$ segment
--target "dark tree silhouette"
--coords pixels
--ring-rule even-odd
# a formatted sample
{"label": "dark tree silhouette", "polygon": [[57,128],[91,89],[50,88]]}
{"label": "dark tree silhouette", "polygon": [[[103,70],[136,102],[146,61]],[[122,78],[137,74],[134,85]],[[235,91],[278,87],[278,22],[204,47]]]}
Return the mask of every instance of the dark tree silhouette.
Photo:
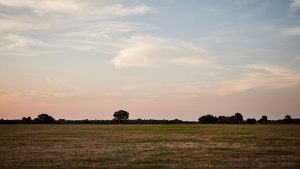
{"label": "dark tree silhouette", "polygon": [[179,124],[183,123],[183,121],[178,119],[173,119],[175,120],[169,120],[168,123],[171,124]]}
{"label": "dark tree silhouette", "polygon": [[66,122],[66,120],[64,119],[60,119],[56,122],[58,122],[58,124],[65,124]]}
{"label": "dark tree silhouette", "polygon": [[31,117],[23,117],[22,120],[23,123],[31,123],[32,121]]}
{"label": "dark tree silhouette", "polygon": [[55,123],[55,119],[49,115],[47,114],[42,114],[38,115],[38,117],[34,120],[37,121],[38,123],[47,124],[51,124]]}
{"label": "dark tree silhouette", "polygon": [[123,110],[118,110],[120,111],[115,112],[113,116],[114,116],[114,120],[118,121],[119,123],[123,123],[128,120],[129,117],[129,113],[128,112]]}
{"label": "dark tree silhouette", "polygon": [[207,115],[205,115],[201,117],[198,119],[199,123],[216,123],[218,119],[218,118],[209,114]]}
{"label": "dark tree silhouette", "polygon": [[243,122],[243,115],[237,112],[238,113],[235,113],[234,117],[234,121],[238,123]]}
{"label": "dark tree silhouette", "polygon": [[268,119],[267,116],[263,115],[265,116],[262,116],[260,120],[257,121],[261,124],[267,123]]}
{"label": "dark tree silhouette", "polygon": [[247,123],[250,124],[256,124],[256,119],[254,118],[252,119],[247,119]]}
{"label": "dark tree silhouette", "polygon": [[292,117],[289,115],[287,115],[284,117],[284,121],[287,123],[291,123],[292,121]]}
{"label": "dark tree silhouette", "polygon": [[226,121],[227,117],[225,116],[219,116],[217,120],[217,123],[226,123]]}

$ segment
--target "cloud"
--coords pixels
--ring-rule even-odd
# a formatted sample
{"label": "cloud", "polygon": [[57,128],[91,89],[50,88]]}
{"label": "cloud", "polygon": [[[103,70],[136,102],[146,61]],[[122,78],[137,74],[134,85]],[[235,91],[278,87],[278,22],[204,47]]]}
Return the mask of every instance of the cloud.
{"label": "cloud", "polygon": [[194,64],[201,65],[209,64],[211,57],[208,51],[194,44],[185,42],[168,40],[156,37],[148,36],[134,36],[129,39],[116,57],[112,59],[111,63],[117,68],[138,67],[148,67],[155,66],[160,63],[169,63],[190,64]]}
{"label": "cloud", "polygon": [[286,29],[284,32],[286,35],[295,36],[299,36],[300,34],[300,25],[299,27],[295,27]]}
{"label": "cloud", "polygon": [[298,63],[300,60],[300,55],[297,56],[289,62],[289,65],[292,65]]}
{"label": "cloud", "polygon": [[[123,21],[122,16],[144,15],[153,11],[151,7],[144,4],[128,3],[124,5],[115,1],[101,1],[53,0],[43,0],[38,3],[34,0],[0,0],[0,29],[0,50],[6,50],[9,54],[13,53],[17,54],[14,48],[18,47],[18,49],[24,48],[29,49],[28,46],[38,45],[42,38],[44,44],[48,44],[46,49],[32,51],[32,54],[36,54],[42,51],[50,53],[57,52],[62,53],[75,50],[87,51],[99,49],[106,54],[111,54],[116,50],[121,39],[129,34],[142,28],[145,30],[149,25],[140,24],[130,21]],[[12,35],[19,36],[19,39],[6,39]],[[24,55],[29,54],[29,52],[22,54]],[[22,55],[20,52],[18,54]]]}
{"label": "cloud", "polygon": [[82,89],[78,88],[67,88],[69,89],[60,90],[58,89],[46,90],[24,89],[10,89],[0,90],[0,101],[1,99],[18,98],[26,98],[33,97],[41,99],[44,98],[68,98],[81,97],[86,95],[86,91]]}
{"label": "cloud", "polygon": [[30,9],[37,14],[41,15],[50,12],[62,12],[66,13],[72,11],[76,11],[80,9],[80,4],[75,1],[71,0],[66,0],[62,1],[56,0],[48,0],[40,1],[39,3],[35,3],[37,2],[33,0],[24,0],[20,1],[16,0],[1,0],[0,3],[0,4],[11,7],[20,8],[26,8]]}
{"label": "cloud", "polygon": [[0,40],[3,44],[4,41],[4,44],[0,46],[0,51],[14,50],[31,47],[32,46],[41,46],[45,44],[41,41],[37,39],[27,37],[18,35],[10,34],[8,35],[7,35],[2,38],[0,36]]}
{"label": "cloud", "polygon": [[266,87],[267,88],[286,88],[295,86],[300,85],[300,74],[297,72],[292,71],[284,67],[276,65],[266,64],[257,64],[253,65],[247,65],[240,69],[244,69],[249,71],[248,72],[243,74],[241,78],[236,80],[226,81],[221,82],[221,87],[217,90],[217,94],[222,95],[227,95],[229,94],[243,92],[251,89],[258,88]]}
{"label": "cloud", "polygon": [[0,84],[0,100],[4,100],[14,98],[26,99],[33,98],[43,99],[46,98],[52,99],[61,98],[67,98],[82,97],[87,95],[89,91],[81,87],[69,83],[69,81],[65,79],[47,77],[44,79],[39,79],[39,84],[31,85],[23,85],[19,86],[13,85]]}
{"label": "cloud", "polygon": [[105,9],[107,14],[113,14],[121,16],[125,16],[134,15],[144,14],[154,11],[148,6],[143,4],[136,6],[130,7],[126,7],[120,4],[115,4],[117,5],[111,6]]}
{"label": "cloud", "polygon": [[3,33],[10,33],[23,32],[35,30],[42,30],[55,29],[60,26],[61,22],[60,19],[56,20],[50,17],[46,19],[41,17],[28,17],[24,15],[25,16],[9,16],[1,17],[1,11],[0,14],[0,31]]}
{"label": "cloud", "polygon": [[290,5],[291,9],[299,9],[300,7],[300,0],[292,0],[291,4]]}
{"label": "cloud", "polygon": [[0,6],[2,10],[0,12],[0,31],[10,31],[47,30],[51,30],[59,28],[80,27],[87,24],[87,25],[91,26],[92,23],[108,23],[107,21],[113,22],[112,21],[124,16],[140,15],[149,13],[153,11],[151,7],[144,4],[133,4],[123,5],[119,3],[115,3],[110,1],[87,1],[65,0],[64,1],[58,0],[43,0],[38,3],[34,0],[24,0],[20,1],[16,0],[0,0]]}
{"label": "cloud", "polygon": [[[231,72],[235,72],[240,75],[231,78],[227,75],[225,79],[215,78],[208,80],[184,82],[182,83],[175,83],[153,84],[133,84],[125,88],[130,91],[132,93],[144,93],[145,95],[149,95],[158,97],[165,96],[171,96],[175,98],[178,97],[183,98],[187,97],[210,96],[226,96],[243,92],[253,89],[274,89],[295,87],[300,85],[300,73],[292,70],[288,68],[277,65],[271,64],[253,64],[251,65],[235,66],[231,67]],[[229,72],[224,73],[228,74]]]}
{"label": "cloud", "polygon": [[[241,72],[240,76],[235,78],[230,79],[218,80],[217,79],[205,81],[192,82],[188,82],[181,84],[165,84],[161,86],[166,88],[175,95],[179,95],[183,96],[185,95],[189,96],[210,95],[214,95],[223,96],[243,92],[247,91],[251,89],[260,88],[271,88],[273,89],[294,87],[300,85],[300,73],[278,65],[268,64],[256,64],[252,65],[247,65],[236,67],[232,67],[232,70],[236,72]],[[148,84],[145,89],[152,88]]]}
{"label": "cloud", "polygon": [[212,95],[219,96],[225,96],[239,93],[258,88],[264,88],[273,89],[294,87],[300,85],[300,73],[278,65],[266,64],[255,64],[253,65],[246,65],[237,67],[232,67],[232,71],[236,72],[240,72],[239,77],[222,79],[218,79],[203,81],[186,82],[182,83],[177,83],[150,85],[132,85],[136,87],[128,89],[135,90],[138,92],[147,91],[151,91],[149,94],[155,94],[152,91],[160,91],[156,93],[157,97],[163,93],[166,95],[171,95],[175,97],[187,97],[208,96]]}
{"label": "cloud", "polygon": [[25,9],[29,10],[38,15],[48,15],[50,14],[55,15],[59,15],[63,14],[68,15],[107,15],[112,15],[123,16],[143,14],[148,13],[153,11],[150,7],[144,4],[124,6],[124,5],[107,1],[86,1],[66,0],[60,1],[62,0],[43,0],[38,3],[34,0],[21,0],[23,1],[15,0],[0,0],[0,4],[8,7],[21,9]]}

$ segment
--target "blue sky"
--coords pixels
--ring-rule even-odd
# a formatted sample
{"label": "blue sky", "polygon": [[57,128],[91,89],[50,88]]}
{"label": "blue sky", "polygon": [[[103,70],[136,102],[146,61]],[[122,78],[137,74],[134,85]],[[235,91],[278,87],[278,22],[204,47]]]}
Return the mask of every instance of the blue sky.
{"label": "blue sky", "polygon": [[229,115],[238,111],[249,117],[259,118],[263,113],[272,118],[281,118],[290,113],[293,117],[299,117],[300,83],[300,0],[216,0],[204,1],[190,0],[186,1],[164,0],[141,1],[67,0],[45,0],[41,1],[31,0],[0,0],[0,116],[4,118],[18,118],[24,116],[34,116],[42,112],[51,114],[58,118],[77,119],[110,119],[114,110],[125,109],[131,113],[131,118],[155,118],[196,120],[202,114]]}

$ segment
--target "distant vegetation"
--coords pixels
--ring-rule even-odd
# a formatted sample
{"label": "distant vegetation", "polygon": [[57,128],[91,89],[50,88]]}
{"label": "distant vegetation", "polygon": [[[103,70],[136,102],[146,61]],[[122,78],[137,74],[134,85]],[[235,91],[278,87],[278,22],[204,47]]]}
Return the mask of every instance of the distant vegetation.
{"label": "distant vegetation", "polygon": [[243,119],[243,115],[240,113],[235,113],[234,115],[230,116],[219,116],[217,117],[209,114],[207,115],[201,116],[198,120],[199,123],[208,124],[300,124],[300,119],[293,119],[290,115],[286,115],[283,119],[275,120],[268,120],[268,117],[264,115],[258,120],[257,120],[254,118],[249,118],[245,120]]}
{"label": "distant vegetation", "polygon": [[203,124],[300,124],[300,118],[293,119],[290,115],[286,115],[283,119],[275,120],[268,120],[268,117],[264,115],[258,120],[254,118],[249,118],[244,121],[242,113],[236,113],[231,116],[219,116],[217,117],[209,114],[199,117],[198,122],[194,121],[185,121],[177,119],[172,120],[168,120],[162,119],[164,120],[144,119],[129,119],[129,113],[124,110],[121,110],[114,112],[112,120],[87,120],[89,119],[81,120],[70,120],[60,119],[56,120],[51,116],[47,114],[41,114],[36,118],[32,119],[31,117],[23,117],[20,121],[19,119],[15,120],[7,120],[1,119],[0,124],[194,124],[198,123]]}
{"label": "distant vegetation", "polygon": [[229,123],[227,124],[244,123],[242,114],[238,113],[234,113],[236,114],[233,116],[225,117],[227,116],[221,116],[217,117],[210,115],[208,115],[202,116],[198,119],[199,123],[220,123],[225,124]]}

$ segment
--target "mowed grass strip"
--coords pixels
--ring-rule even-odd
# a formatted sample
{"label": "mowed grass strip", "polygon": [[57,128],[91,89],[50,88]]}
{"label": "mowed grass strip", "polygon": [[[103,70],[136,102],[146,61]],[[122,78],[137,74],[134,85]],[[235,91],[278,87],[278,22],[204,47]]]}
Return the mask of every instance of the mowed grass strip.
{"label": "mowed grass strip", "polygon": [[300,125],[0,125],[0,168],[131,168],[139,169],[144,168],[191,168],[300,168]]}

